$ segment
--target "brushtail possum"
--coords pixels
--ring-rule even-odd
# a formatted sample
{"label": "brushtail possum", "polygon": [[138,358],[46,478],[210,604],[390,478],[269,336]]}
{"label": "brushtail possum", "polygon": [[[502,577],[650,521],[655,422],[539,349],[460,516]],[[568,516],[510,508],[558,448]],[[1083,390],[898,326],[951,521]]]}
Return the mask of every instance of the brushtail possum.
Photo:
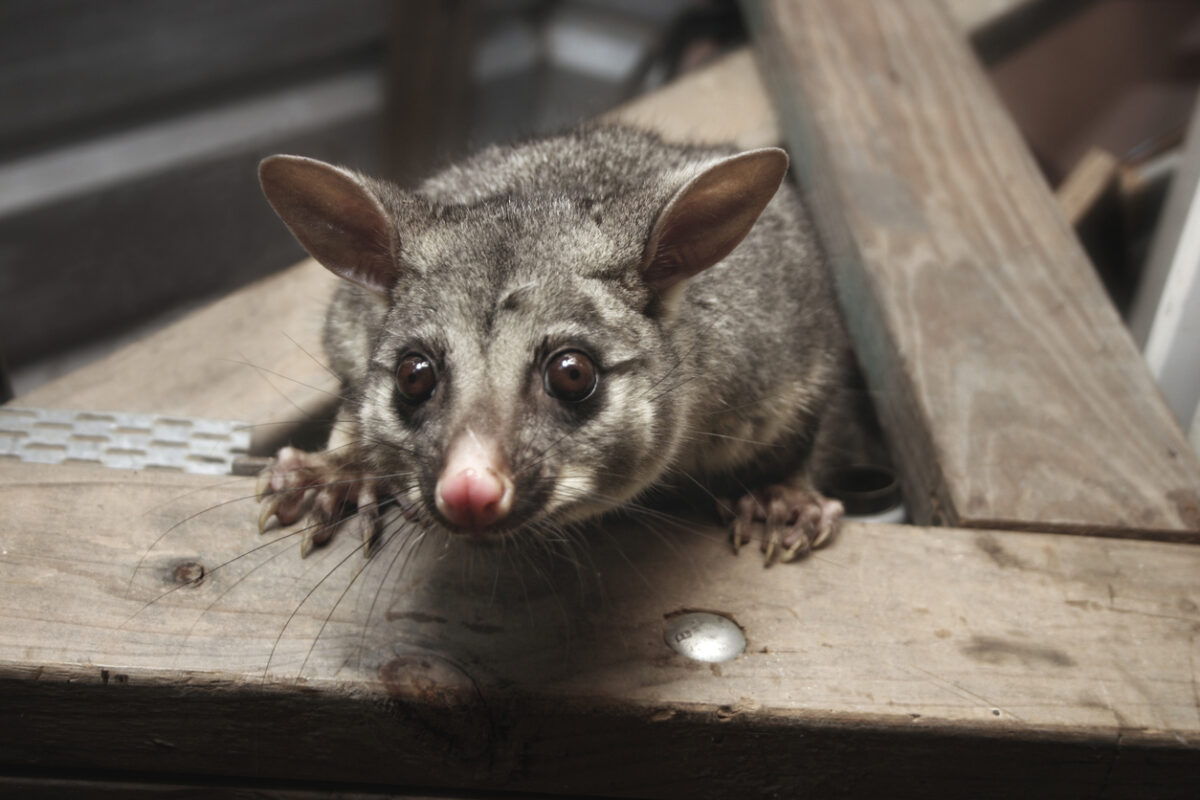
{"label": "brushtail possum", "polygon": [[343,280],[328,311],[323,343],[345,397],[326,451],[314,454],[284,447],[260,479],[261,523],[310,521],[304,552],[339,529],[355,529],[369,548],[379,533],[381,504],[394,502],[421,528],[487,541],[511,535],[552,536],[566,526],[624,506],[661,487],[702,486],[729,522],[734,547],[759,538],[768,563],[797,557],[826,541],[838,526],[843,506],[814,489],[813,470],[821,423],[844,377],[846,340],[825,262],[800,199],[783,180],[789,160],[781,149],[736,150],[668,144],[652,134],[617,125],[593,124],[563,134],[485,150],[409,189],[307,158],[279,154],[261,162],[260,181],[270,203],[309,254]]}

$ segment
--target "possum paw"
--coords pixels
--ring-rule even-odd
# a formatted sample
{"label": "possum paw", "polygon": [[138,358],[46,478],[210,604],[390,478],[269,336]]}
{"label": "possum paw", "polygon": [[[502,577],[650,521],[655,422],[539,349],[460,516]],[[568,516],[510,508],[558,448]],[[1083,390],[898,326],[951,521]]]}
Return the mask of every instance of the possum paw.
{"label": "possum paw", "polygon": [[306,557],[313,549],[326,543],[337,530],[344,528],[351,530],[361,537],[365,555],[370,556],[380,530],[379,504],[374,481],[361,472],[350,467],[343,460],[326,453],[311,453],[285,446],[277,454],[272,464],[260,473],[256,493],[261,505],[258,518],[259,532],[265,531],[273,516],[283,527],[303,519],[305,524],[301,540],[301,556]]}
{"label": "possum paw", "polygon": [[789,562],[805,555],[811,550],[825,544],[839,528],[844,509],[840,501],[827,498],[810,488],[802,488],[780,485],[773,485],[761,490],[749,492],[734,503],[726,501],[719,503],[719,508],[726,522],[732,522],[731,541],[735,554],[745,544],[756,538],[760,539],[765,567],[777,561]]}

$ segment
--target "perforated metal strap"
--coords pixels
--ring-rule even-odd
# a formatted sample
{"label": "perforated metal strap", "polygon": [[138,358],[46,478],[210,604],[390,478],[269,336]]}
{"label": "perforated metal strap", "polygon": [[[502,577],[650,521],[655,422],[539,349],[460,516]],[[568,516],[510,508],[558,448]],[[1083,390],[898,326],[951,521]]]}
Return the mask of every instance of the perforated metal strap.
{"label": "perforated metal strap", "polygon": [[247,455],[250,443],[249,425],[245,422],[112,412],[78,411],[0,406],[0,458],[14,458],[22,461],[48,464],[87,463],[126,469],[157,469],[204,474],[230,474],[235,461]]}

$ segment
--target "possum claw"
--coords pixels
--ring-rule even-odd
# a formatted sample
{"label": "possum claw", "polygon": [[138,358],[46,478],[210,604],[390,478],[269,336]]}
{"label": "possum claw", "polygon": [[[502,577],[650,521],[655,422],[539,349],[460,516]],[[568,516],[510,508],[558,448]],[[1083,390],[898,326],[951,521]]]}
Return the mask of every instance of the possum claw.
{"label": "possum claw", "polygon": [[381,529],[379,523],[379,515],[377,510],[374,506],[364,507],[361,504],[354,516],[346,521],[346,525],[361,539],[364,557],[369,558],[376,550]]}
{"label": "possum claw", "polygon": [[257,523],[258,530],[260,534],[265,532],[272,517],[274,517],[279,503],[279,498],[273,497],[263,501],[260,500],[261,504],[258,516]]}
{"label": "possum claw", "polygon": [[749,492],[738,501],[731,533],[731,541],[735,553],[757,534],[761,538],[764,566],[770,566],[777,561],[788,562],[798,559],[829,540],[839,527],[843,511],[842,502],[826,498],[810,488],[779,485],[773,485],[759,491]]}
{"label": "possum claw", "polygon": [[265,531],[273,516],[282,525],[288,525],[305,518],[308,526],[301,535],[301,554],[304,558],[315,548],[323,545],[343,526],[352,525],[364,540],[364,552],[370,553],[379,528],[378,506],[374,482],[343,459],[327,453],[308,453],[287,446],[279,451],[273,463],[260,474],[256,488],[262,504],[258,516],[259,532]]}
{"label": "possum claw", "polygon": [[753,538],[754,522],[759,510],[758,500],[752,493],[748,493],[737,501],[736,510],[733,514],[733,524],[730,538],[733,551],[736,554],[740,552],[741,545],[748,543]]}
{"label": "possum claw", "polygon": [[317,523],[306,529],[302,535],[300,544],[301,558],[307,558],[314,548],[322,546],[331,538],[337,527],[337,523]]}
{"label": "possum claw", "polygon": [[[261,503],[264,499],[271,491],[271,486],[273,474],[272,465],[260,471],[256,479],[255,496],[257,502]],[[260,532],[262,529],[262,525],[260,522]]]}

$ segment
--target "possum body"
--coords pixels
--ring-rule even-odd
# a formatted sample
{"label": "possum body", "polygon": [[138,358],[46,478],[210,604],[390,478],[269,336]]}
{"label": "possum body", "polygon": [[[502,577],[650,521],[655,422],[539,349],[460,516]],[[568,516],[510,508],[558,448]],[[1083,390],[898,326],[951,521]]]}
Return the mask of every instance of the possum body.
{"label": "possum body", "polygon": [[654,135],[621,126],[591,125],[560,135],[487,149],[409,190],[312,159],[276,155],[263,162],[259,173],[268,199],[308,252],[344,280],[330,306],[324,343],[345,397],[329,446],[322,454],[284,448],[262,478],[262,521],[312,519],[310,544],[349,524],[369,540],[378,533],[380,503],[392,499],[419,525],[485,541],[511,535],[547,536],[666,487],[704,487],[730,522],[735,546],[760,536],[769,561],[801,555],[833,534],[843,510],[813,487],[814,448],[822,420],[846,378],[846,339],[827,268],[802,201],[784,179],[788,157],[775,147],[749,151],[667,144]]}

